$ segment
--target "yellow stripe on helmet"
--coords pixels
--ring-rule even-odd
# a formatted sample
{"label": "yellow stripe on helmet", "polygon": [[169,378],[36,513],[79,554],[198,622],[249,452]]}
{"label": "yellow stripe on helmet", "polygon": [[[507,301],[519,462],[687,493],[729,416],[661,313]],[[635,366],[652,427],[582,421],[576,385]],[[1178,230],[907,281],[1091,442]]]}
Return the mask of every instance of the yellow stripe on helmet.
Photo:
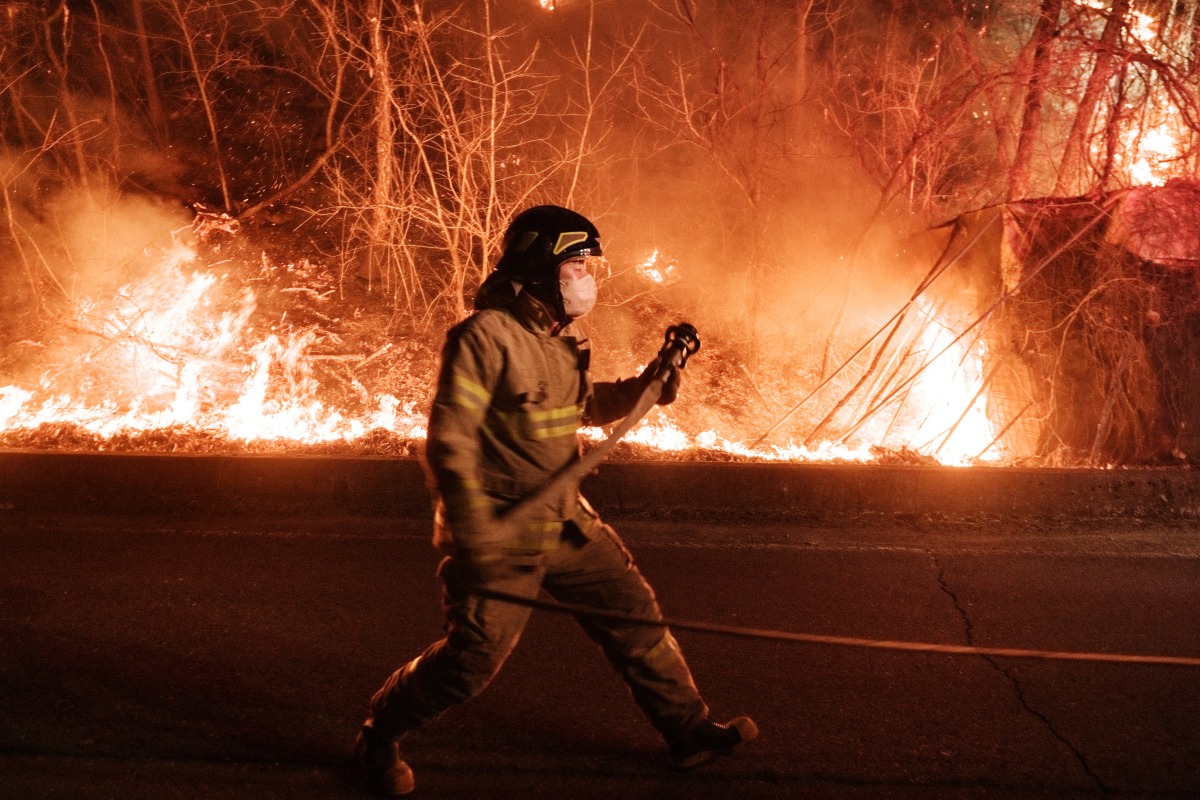
{"label": "yellow stripe on helmet", "polygon": [[553,250],[553,255],[559,255],[572,246],[588,241],[589,233],[582,231],[569,231],[560,233],[556,244]]}

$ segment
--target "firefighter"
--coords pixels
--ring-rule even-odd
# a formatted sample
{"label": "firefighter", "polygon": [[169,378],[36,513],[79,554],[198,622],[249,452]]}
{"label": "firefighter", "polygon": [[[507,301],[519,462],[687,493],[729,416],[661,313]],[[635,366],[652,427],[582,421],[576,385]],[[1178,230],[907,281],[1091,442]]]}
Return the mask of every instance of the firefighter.
{"label": "firefighter", "polygon": [[[657,357],[638,378],[593,383],[588,371],[589,345],[573,322],[588,313],[597,298],[593,264],[602,257],[598,229],[583,216],[559,206],[537,206],[516,216],[506,231],[501,259],[476,296],[476,312],[448,332],[429,422],[424,462],[435,493],[434,545],[445,555],[439,566],[447,635],[389,677],[371,700],[371,712],[358,737],[356,751],[365,764],[372,792],[393,796],[412,792],[415,780],[398,747],[403,735],[483,691],[512,651],[531,613],[529,608],[476,596],[471,589],[478,586],[533,599],[542,588],[557,600],[661,620],[655,596],[619,537],[577,492],[548,505],[513,530],[502,514],[578,455],[577,429],[583,424],[600,425],[625,417],[660,366]],[[687,771],[758,735],[754,722],[743,715],[723,724],[711,720],[676,640],[667,628],[582,616],[577,619],[626,682],[637,704],[665,739],[675,768]],[[673,368],[659,402],[670,403],[678,391],[679,372]]]}

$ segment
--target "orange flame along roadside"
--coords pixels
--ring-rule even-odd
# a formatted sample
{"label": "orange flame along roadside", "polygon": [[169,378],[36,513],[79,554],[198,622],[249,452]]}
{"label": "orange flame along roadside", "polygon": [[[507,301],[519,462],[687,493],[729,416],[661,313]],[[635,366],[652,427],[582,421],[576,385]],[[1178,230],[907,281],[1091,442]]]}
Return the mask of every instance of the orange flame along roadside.
{"label": "orange flame along roadside", "polygon": [[[33,380],[0,386],[0,435],[21,442],[16,433],[68,425],[103,441],[161,430],[234,443],[258,443],[270,451],[330,443],[352,444],[379,429],[403,440],[423,440],[427,423],[422,402],[386,392],[372,394],[356,382],[357,401],[354,412],[325,400],[315,373],[317,335],[310,329],[258,330],[252,322],[258,302],[254,291],[229,276],[190,269],[198,256],[188,245],[173,244],[151,277],[123,286],[107,302],[86,299],[73,303],[70,325],[78,334],[58,346]],[[823,441],[812,446],[768,444],[753,448],[714,429],[688,434],[672,416],[673,408],[656,409],[626,436],[627,443],[672,457],[690,450],[717,452],[741,460],[870,462],[878,459],[869,443],[897,443],[946,465],[974,463],[983,451],[999,460],[993,429],[978,402],[981,356],[954,342],[950,330],[930,320],[921,330],[919,349],[926,359],[904,396],[910,411],[873,415],[887,424],[869,420],[851,443]],[[655,253],[637,268],[646,280],[660,284],[675,281],[675,267]],[[596,428],[583,429],[584,440],[600,441],[606,433]]]}

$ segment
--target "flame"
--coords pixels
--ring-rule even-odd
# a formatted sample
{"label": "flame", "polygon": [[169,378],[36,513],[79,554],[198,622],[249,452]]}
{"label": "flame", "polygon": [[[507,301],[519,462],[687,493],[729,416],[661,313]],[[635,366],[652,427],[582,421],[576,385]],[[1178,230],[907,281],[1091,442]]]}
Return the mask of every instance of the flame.
{"label": "flame", "polygon": [[[1190,132],[1185,121],[1172,104],[1170,92],[1151,82],[1146,84],[1145,112],[1141,120],[1122,131],[1119,137],[1121,146],[1116,156],[1117,162],[1123,164],[1133,185],[1148,186],[1161,186],[1174,177],[1181,177],[1185,169],[1179,158],[1181,150],[1180,143],[1186,141]],[[1177,58],[1164,43],[1160,19],[1131,6],[1126,21],[1126,28],[1134,40],[1151,55],[1168,63]],[[1080,5],[1107,12],[1111,6],[1110,0],[1079,0]],[[1097,143],[1092,149],[1092,155],[1098,159],[1104,158],[1103,144]]]}
{"label": "flame", "polygon": [[[179,244],[164,256],[161,270],[151,278],[121,287],[108,304],[85,298],[72,308],[71,324],[83,333],[84,344],[66,354],[67,364],[47,371],[33,388],[11,385],[0,387],[0,430],[33,429],[48,423],[68,423],[101,437],[182,426],[195,431],[208,431],[237,442],[283,440],[305,444],[357,440],[376,427],[420,438],[425,434],[424,417],[389,393],[374,395],[367,414],[351,418],[321,402],[309,352],[315,337],[311,331],[267,334],[253,346],[243,344],[254,337],[249,322],[257,304],[254,292],[246,287],[237,292],[230,277],[182,270],[197,257],[191,248]],[[218,311],[232,296],[233,310]]]}
{"label": "flame", "polygon": [[[427,422],[415,399],[403,399],[389,392],[370,393],[355,381],[358,411],[325,402],[315,366],[321,339],[314,327],[296,328],[277,322],[264,329],[258,296],[245,280],[196,268],[197,252],[188,244],[176,243],[162,254],[159,268],[147,278],[124,285],[109,299],[82,298],[71,307],[68,323],[80,335],[50,350],[49,365],[31,382],[0,386],[0,434],[65,423],[102,438],[165,430],[203,434],[232,442],[298,443],[354,442],[379,429],[408,439],[424,439]],[[675,407],[658,408],[626,435],[625,443],[666,454],[697,450],[745,459],[775,461],[877,461],[879,446],[907,449],[945,464],[968,464],[990,448],[995,437],[982,405],[982,350],[969,351],[924,305],[917,351],[922,360],[901,400],[876,413],[848,440],[803,445],[770,443],[752,447],[714,430],[690,431],[672,416]],[[670,280],[674,269],[656,250],[638,269],[650,279]],[[279,291],[321,296],[316,290],[284,288]],[[584,438],[601,438],[603,431],[585,428]]]}
{"label": "flame", "polygon": [[1169,119],[1160,124],[1144,131],[1128,131],[1123,135],[1124,149],[1128,156],[1130,175],[1135,185],[1150,186],[1161,186],[1178,172],[1176,165],[1179,152],[1179,143],[1183,132],[1179,120]]}
{"label": "flame", "polygon": [[[1151,15],[1132,8],[1129,10],[1128,28],[1134,37],[1140,42],[1148,44],[1154,41],[1158,34],[1158,20]],[[1079,0],[1078,5],[1104,12],[1110,11],[1111,6],[1111,0]]]}
{"label": "flame", "polygon": [[1155,41],[1158,35],[1158,21],[1152,16],[1141,11],[1133,10],[1130,29],[1136,39],[1145,44],[1149,44]]}
{"label": "flame", "polygon": [[[877,454],[870,445],[849,446],[826,441],[811,448],[791,443],[785,445],[765,444],[753,448],[742,441],[731,441],[712,429],[693,435],[688,434],[669,418],[669,412],[658,411],[631,430],[622,441],[629,444],[640,445],[666,453],[679,453],[694,449],[716,452],[751,460],[781,462],[821,462],[842,461],[866,463],[877,459]],[[587,440],[599,441],[604,438],[603,430],[596,428],[585,428],[582,433]]]}
{"label": "flame", "polygon": [[949,328],[932,319],[923,329],[921,335],[921,349],[931,356],[914,382],[911,403],[915,408],[923,410],[923,418],[909,438],[919,452],[931,452],[945,465],[965,465],[975,460],[999,460],[1002,454],[996,444],[996,432],[986,412],[984,374],[985,346],[981,343],[971,349]]}
{"label": "flame", "polygon": [[[907,389],[897,400],[870,410],[869,421],[845,441],[826,441],[807,446],[790,442],[784,445],[766,443],[756,447],[728,439],[713,429],[689,435],[671,417],[670,409],[657,409],[626,435],[623,441],[669,454],[695,449],[711,451],[752,460],[804,462],[870,462],[879,460],[880,451],[893,450],[910,453],[947,466],[967,466],[978,463],[1002,461],[1007,455],[986,412],[985,347],[982,343],[969,347],[953,329],[934,318],[931,305],[918,300],[918,309],[922,311],[916,345],[913,349],[921,361],[899,385]],[[594,442],[605,438],[600,428],[586,428],[583,435]]]}
{"label": "flame", "polygon": [[638,274],[653,283],[663,285],[673,283],[678,280],[677,271],[677,265],[664,258],[656,247],[643,262],[636,267]]}

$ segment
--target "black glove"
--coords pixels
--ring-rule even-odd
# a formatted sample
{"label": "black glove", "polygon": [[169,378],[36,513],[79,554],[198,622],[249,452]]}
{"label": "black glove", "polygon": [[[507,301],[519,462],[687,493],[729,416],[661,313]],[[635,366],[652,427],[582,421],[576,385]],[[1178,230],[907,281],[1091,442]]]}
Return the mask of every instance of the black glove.
{"label": "black glove", "polygon": [[668,363],[664,368],[662,364],[662,356],[656,356],[646,367],[640,375],[643,391],[660,371],[660,369],[665,369],[666,373],[662,391],[657,401],[657,405],[667,405],[673,402],[677,397],[681,381],[681,370],[673,365]]}

